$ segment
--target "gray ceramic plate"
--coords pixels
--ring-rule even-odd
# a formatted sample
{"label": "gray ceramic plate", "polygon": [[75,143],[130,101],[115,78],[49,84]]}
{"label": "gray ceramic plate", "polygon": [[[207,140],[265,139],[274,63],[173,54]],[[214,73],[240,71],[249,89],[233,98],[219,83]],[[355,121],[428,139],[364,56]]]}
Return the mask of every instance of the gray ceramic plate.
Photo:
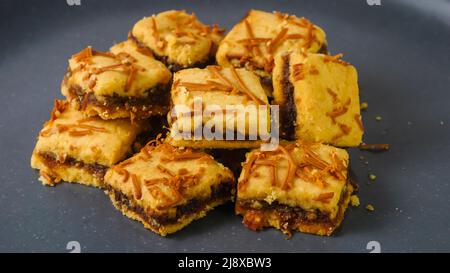
{"label": "gray ceramic plate", "polygon": [[[450,5],[449,1],[398,1],[380,0],[382,6],[368,5],[366,1],[167,1],[108,1],[80,0],[81,6],[70,6],[64,1],[2,1],[0,7],[0,84],[2,99],[0,103],[0,251],[38,252],[47,251],[65,252],[69,241],[78,241],[83,252],[182,252],[187,251],[212,252],[370,252],[366,248],[370,241],[377,241],[383,252],[450,251]],[[172,236],[164,238],[146,230],[138,223],[124,217],[114,209],[106,195],[100,190],[73,184],[62,184],[52,188],[41,186],[36,172],[28,166],[37,133],[48,116],[54,97],[61,97],[59,88],[69,56],[87,45],[106,50],[114,42],[123,40],[134,23],[144,16],[170,9],[184,9],[195,12],[206,23],[218,23],[228,29],[251,8],[281,11],[307,17],[326,31],[331,53],[345,53],[345,58],[358,68],[362,101],[369,101],[369,109],[363,115],[366,128],[365,141],[371,143],[390,143],[392,148],[389,152],[378,154],[351,150],[351,163],[360,187],[361,207],[348,209],[343,226],[331,238],[296,233],[289,241],[279,231],[269,230],[257,233],[247,230],[241,223],[241,218],[233,215],[232,205],[224,206]],[[363,208],[368,203],[373,204],[376,210],[370,213]],[[377,174],[376,182],[369,182],[368,172]],[[377,114],[383,118],[379,123],[375,119]]]}

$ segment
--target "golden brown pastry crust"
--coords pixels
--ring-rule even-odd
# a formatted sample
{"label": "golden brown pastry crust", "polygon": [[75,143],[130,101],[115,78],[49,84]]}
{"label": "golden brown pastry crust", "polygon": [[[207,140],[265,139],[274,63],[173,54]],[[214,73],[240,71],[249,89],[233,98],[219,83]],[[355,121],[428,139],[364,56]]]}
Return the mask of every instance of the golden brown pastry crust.
{"label": "golden brown pastry crust", "polygon": [[[262,142],[260,137],[263,129],[257,126],[263,117],[268,127],[270,126],[270,119],[267,95],[261,85],[259,78],[252,72],[242,68],[237,69],[233,67],[223,68],[216,66],[209,66],[204,69],[195,68],[183,70],[175,73],[171,93],[171,100],[172,110],[169,114],[169,121],[172,131],[177,128],[187,130],[191,127],[192,135],[195,129],[194,117],[199,117],[195,114],[195,101],[201,98],[202,108],[202,123],[197,126],[215,123],[215,130],[220,132],[223,140],[219,139],[207,139],[203,135],[202,139],[189,138],[170,138],[171,144],[180,147],[184,146],[196,148],[252,148],[259,147]],[[226,131],[240,134],[244,139],[226,140]],[[185,106],[188,116],[183,116],[181,110],[177,115],[173,114],[178,106]],[[223,115],[207,115],[208,110],[220,109]],[[260,105],[267,106],[265,111],[258,109]],[[243,126],[239,127],[237,121],[242,122]],[[234,114],[234,123],[230,116]],[[255,128],[251,132],[250,128]]]}
{"label": "golden brown pastry crust", "polygon": [[129,40],[115,45],[107,52],[96,51],[89,47],[74,55],[69,61],[69,67],[62,84],[62,93],[81,111],[90,116],[98,115],[104,119],[112,119],[129,117],[142,119],[154,115],[161,115],[166,113],[168,109],[168,85],[171,78],[171,73],[162,63],[154,59],[151,52],[144,48],[137,46]]}
{"label": "golden brown pastry crust", "polygon": [[263,77],[269,77],[273,67],[273,61],[275,57],[284,52],[293,51],[320,52],[326,52],[326,38],[323,30],[306,19],[278,12],[270,13],[257,10],[250,10],[244,18],[237,24],[233,27],[220,44],[216,56],[218,64],[225,67],[231,66],[240,67],[246,67],[258,71],[258,74]]}
{"label": "golden brown pastry crust", "polygon": [[105,182],[107,190],[115,206],[129,217],[140,221],[148,228],[162,236],[176,231],[187,225],[192,221],[203,216],[214,207],[231,199],[234,191],[234,176],[230,170],[214,160],[211,156],[205,153],[188,149],[181,149],[174,147],[167,143],[151,142],[144,147],[140,153],[110,169],[105,176]]}
{"label": "golden brown pastry crust", "polygon": [[217,25],[209,26],[202,23],[198,20],[195,14],[187,14],[185,11],[171,10],[144,18],[135,24],[129,36],[134,41],[138,44],[148,47],[155,55],[155,57],[159,59],[167,65],[174,72],[184,68],[195,67],[201,67],[211,63],[220,41],[223,37],[224,29],[219,29]]}
{"label": "golden brown pastry crust", "polygon": [[323,235],[329,235],[339,226],[353,189],[347,178],[348,155],[345,150],[317,143],[297,142],[295,143],[282,143],[276,151],[265,152],[258,150],[254,150],[247,154],[247,158],[238,181],[238,189],[236,207],[236,213],[244,215],[244,224],[255,231],[267,226],[272,226],[288,233],[295,230]]}
{"label": "golden brown pastry crust", "polygon": [[126,158],[132,151],[132,147],[138,134],[147,129],[148,123],[144,121],[132,123],[128,120],[114,120],[106,121],[96,117],[86,117],[82,113],[71,108],[68,102],[56,100],[54,108],[51,113],[51,119],[45,123],[39,135],[31,160],[31,167],[41,170],[41,179],[46,184],[54,184],[62,180],[97,186],[102,186],[103,177],[109,167]]}
{"label": "golden brown pastry crust", "polygon": [[341,60],[341,54],[334,56],[320,54],[291,52],[276,58],[273,73],[274,99],[273,103],[280,106],[280,135],[286,139],[298,139],[316,142],[322,142],[341,147],[351,147],[358,146],[361,142],[363,134],[363,126],[360,113],[359,92],[356,68],[348,63]]}

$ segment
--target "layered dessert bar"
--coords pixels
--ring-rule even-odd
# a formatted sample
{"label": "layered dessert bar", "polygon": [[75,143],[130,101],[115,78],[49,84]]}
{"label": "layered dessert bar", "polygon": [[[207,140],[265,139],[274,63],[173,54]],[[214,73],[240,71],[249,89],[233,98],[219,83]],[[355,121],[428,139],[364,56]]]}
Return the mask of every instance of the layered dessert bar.
{"label": "layered dessert bar", "polygon": [[132,152],[133,145],[138,135],[147,129],[147,122],[140,121],[132,123],[128,120],[103,120],[98,117],[85,117],[81,112],[71,109],[68,102],[56,100],[51,115],[50,120],[46,122],[40,133],[31,158],[31,167],[40,170],[40,180],[47,185],[53,185],[63,180],[69,182],[75,182],[87,185],[99,187],[103,187],[103,178],[108,168],[129,156]]}
{"label": "layered dessert bar", "polygon": [[219,29],[217,25],[212,26],[206,25],[199,21],[195,14],[189,14],[184,11],[171,10],[144,18],[135,24],[133,28],[129,34],[129,38],[142,46],[149,48],[154,54],[156,58],[168,66],[171,71],[177,71],[181,69],[193,67],[205,67],[206,65],[214,63],[214,57],[219,43],[223,36],[224,29]]}
{"label": "layered dessert bar", "polygon": [[216,56],[217,61],[220,66],[226,67],[230,66],[243,67],[254,70],[263,80],[266,85],[271,85],[271,72],[273,68],[274,61],[274,57],[284,52],[293,51],[299,51],[327,53],[327,45],[325,33],[322,29],[304,18],[299,18],[293,15],[284,14],[279,12],[270,13],[257,10],[250,10],[244,18],[239,23],[235,25],[222,41],[219,46]]}
{"label": "layered dessert bar", "polygon": [[139,47],[133,42],[128,40],[113,46],[109,52],[99,52],[89,47],[70,57],[68,70],[62,83],[62,92],[73,105],[79,110],[90,116],[97,115],[104,119],[128,118],[135,119],[143,119],[151,116],[167,114],[169,106],[169,93],[171,74],[164,64],[154,59],[151,52],[145,48]]}
{"label": "layered dessert bar", "polygon": [[141,222],[147,228],[163,236],[180,230],[191,222],[204,216],[215,207],[232,199],[235,184],[232,172],[221,164],[216,162],[211,156],[205,153],[188,149],[179,149],[168,144],[152,141],[142,148],[141,152],[121,163],[116,165],[108,171],[105,177],[106,189],[115,207],[128,217]]}
{"label": "layered dessert bar", "polygon": [[274,227],[289,235],[296,231],[321,235],[331,235],[336,228],[340,225],[354,188],[348,178],[348,154],[345,150],[326,145],[302,142],[280,144],[276,151],[263,152],[259,150],[254,150],[248,153],[242,172],[239,178],[236,205],[236,213],[244,216],[243,223],[251,230],[259,230],[265,227]]}
{"label": "layered dessert bar", "polygon": [[[216,66],[209,66],[204,69],[195,68],[182,70],[175,73],[171,93],[171,101],[172,109],[169,115],[169,122],[171,129],[171,136],[169,141],[175,146],[183,146],[195,148],[221,149],[253,148],[259,147],[264,137],[269,133],[270,119],[270,108],[268,104],[268,99],[258,77],[252,72],[243,68],[237,69],[233,67],[223,68]],[[213,132],[208,136],[205,132]],[[200,131],[200,135],[195,133]]]}
{"label": "layered dessert bar", "polygon": [[294,52],[278,56],[275,60],[275,66],[273,72],[274,99],[273,103],[280,106],[280,137],[290,140],[297,139],[331,144],[335,146],[346,147],[358,146],[361,142],[364,130],[360,113],[359,91],[356,68],[341,59],[341,54],[334,56],[310,53],[297,53]]}

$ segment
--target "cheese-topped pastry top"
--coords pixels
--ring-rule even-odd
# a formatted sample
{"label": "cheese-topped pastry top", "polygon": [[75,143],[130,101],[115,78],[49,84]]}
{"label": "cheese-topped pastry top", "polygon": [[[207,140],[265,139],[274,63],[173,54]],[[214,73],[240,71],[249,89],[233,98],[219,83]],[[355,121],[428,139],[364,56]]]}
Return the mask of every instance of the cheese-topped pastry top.
{"label": "cheese-topped pastry top", "polygon": [[301,139],[316,142],[323,142],[339,146],[358,146],[362,140],[363,126],[360,113],[359,92],[356,69],[348,63],[341,60],[341,54],[334,56],[320,54],[292,53],[278,56],[275,61],[275,67],[273,72],[274,104],[280,105],[280,112],[281,136],[288,139]]}
{"label": "cheese-topped pastry top", "polygon": [[244,69],[226,68],[222,68],[218,66],[209,66],[205,69],[201,69],[197,68],[187,69],[175,73],[173,86],[171,91],[172,101],[174,105],[181,104],[192,105],[194,97],[201,97],[206,105],[211,104],[218,105],[225,108],[226,105],[248,104],[263,105],[268,104],[268,99],[261,85],[258,77],[251,71]]}
{"label": "cheese-topped pastry top", "polygon": [[81,94],[70,94],[74,89],[76,93],[92,93],[96,96],[110,97],[113,96],[142,98],[148,97],[157,86],[167,84],[171,78],[171,74],[164,64],[154,59],[151,52],[147,49],[138,46],[133,42],[128,40],[113,46],[109,52],[100,52],[88,47],[73,56],[69,59],[69,66],[68,71],[62,84],[62,94],[68,97]]}
{"label": "cheese-topped pastry top", "polygon": [[[185,108],[175,108],[171,115],[177,115],[169,120],[172,124],[176,120],[177,126],[184,129],[189,128],[190,123],[194,127],[193,119],[200,115],[183,115],[184,111],[188,110],[192,113],[194,113],[197,100],[201,99],[202,117],[203,124],[217,124],[214,129],[223,133],[227,130],[236,131],[245,136],[250,134],[249,126],[254,129],[258,130],[258,120],[264,120],[269,127],[269,111],[268,107],[261,109],[257,106],[268,106],[268,99],[261,85],[259,78],[252,72],[246,69],[224,68],[216,66],[209,66],[204,69],[195,68],[182,70],[174,74],[174,81],[171,92],[172,106]],[[245,126],[236,126],[237,121],[245,123]],[[246,109],[250,105],[255,106],[251,109]],[[215,112],[221,114],[207,114]]]}
{"label": "cheese-topped pastry top", "polygon": [[246,16],[236,25],[232,29],[221,42],[218,50],[216,56],[217,61],[219,65],[224,66],[246,67],[265,72],[262,76],[268,76],[272,70],[273,66],[273,58],[282,53],[288,51],[326,52],[326,39],[325,32],[319,27],[313,24],[305,18],[299,18],[293,15],[283,14],[279,12],[270,13],[257,10],[250,10]]}
{"label": "cheese-topped pastry top", "polygon": [[52,153],[56,158],[60,158],[63,161],[67,157],[81,161],[86,164],[99,164],[105,166],[111,166],[124,158],[132,152],[132,147],[137,135],[145,129],[147,123],[142,121],[137,121],[132,124],[129,120],[122,119],[105,121],[97,117],[85,117],[81,112],[71,109],[67,101],[56,101],[50,120],[46,122],[43,128],[40,132],[34,153]]}
{"label": "cheese-topped pastry top", "polygon": [[247,201],[260,200],[270,204],[274,203],[300,208],[307,211],[318,210],[332,219],[336,216],[339,210],[341,196],[345,192],[347,181],[347,171],[349,159],[348,154],[345,150],[326,145],[301,142],[280,144],[275,152],[263,152],[259,150],[254,150],[247,154],[247,158],[238,181],[238,202]]}
{"label": "cheese-topped pastry top", "polygon": [[195,14],[189,14],[184,11],[171,10],[144,18],[135,24],[129,36],[140,44],[148,47],[164,62],[168,65],[174,65],[178,66],[177,70],[207,62],[215,54],[218,44],[223,37],[223,30],[219,29],[217,25],[211,26],[206,25],[199,21]]}
{"label": "cheese-topped pastry top", "polygon": [[[159,144],[148,143],[141,151],[133,157],[115,166],[106,173],[105,180],[106,184],[112,188],[119,191],[135,201],[138,206],[151,210],[153,214],[165,214],[172,208],[188,203],[191,199],[204,200],[210,199],[214,187],[222,183],[229,184],[234,184],[234,176],[230,170],[214,160],[210,155],[199,151],[194,151],[190,149],[184,149],[176,148],[166,143]],[[231,188],[228,188],[230,192],[226,194],[227,199],[231,196]]]}

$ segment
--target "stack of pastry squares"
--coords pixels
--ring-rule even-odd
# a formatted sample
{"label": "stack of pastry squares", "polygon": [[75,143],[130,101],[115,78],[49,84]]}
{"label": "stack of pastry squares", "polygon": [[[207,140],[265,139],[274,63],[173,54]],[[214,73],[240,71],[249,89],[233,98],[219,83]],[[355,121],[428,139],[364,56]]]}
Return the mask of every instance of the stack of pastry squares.
{"label": "stack of pastry squares", "polygon": [[[356,68],[341,59],[342,55],[329,56],[325,32],[307,19],[281,13],[252,10],[226,34],[216,25],[204,25],[195,14],[172,10],[143,18],[132,27],[125,41],[115,44],[107,51],[99,51],[89,46],[70,57],[61,88],[66,100],[56,100],[49,119],[40,130],[30,165],[39,170],[41,182],[51,186],[62,181],[79,183],[104,189],[115,207],[128,217],[141,222],[147,228],[163,236],[178,231],[217,206],[230,201],[235,201],[235,213],[243,216],[243,222],[251,231],[273,226],[288,234],[297,231],[329,236],[341,223],[354,187],[348,178],[349,155],[344,148],[358,146],[362,140],[363,128],[359,107],[359,94]],[[261,148],[268,141],[260,135],[273,132],[275,128],[279,135],[278,145],[270,151]],[[277,121],[273,117],[274,105],[278,110]],[[223,109],[231,110],[232,118],[224,113]],[[247,109],[259,109],[257,116]]]}

